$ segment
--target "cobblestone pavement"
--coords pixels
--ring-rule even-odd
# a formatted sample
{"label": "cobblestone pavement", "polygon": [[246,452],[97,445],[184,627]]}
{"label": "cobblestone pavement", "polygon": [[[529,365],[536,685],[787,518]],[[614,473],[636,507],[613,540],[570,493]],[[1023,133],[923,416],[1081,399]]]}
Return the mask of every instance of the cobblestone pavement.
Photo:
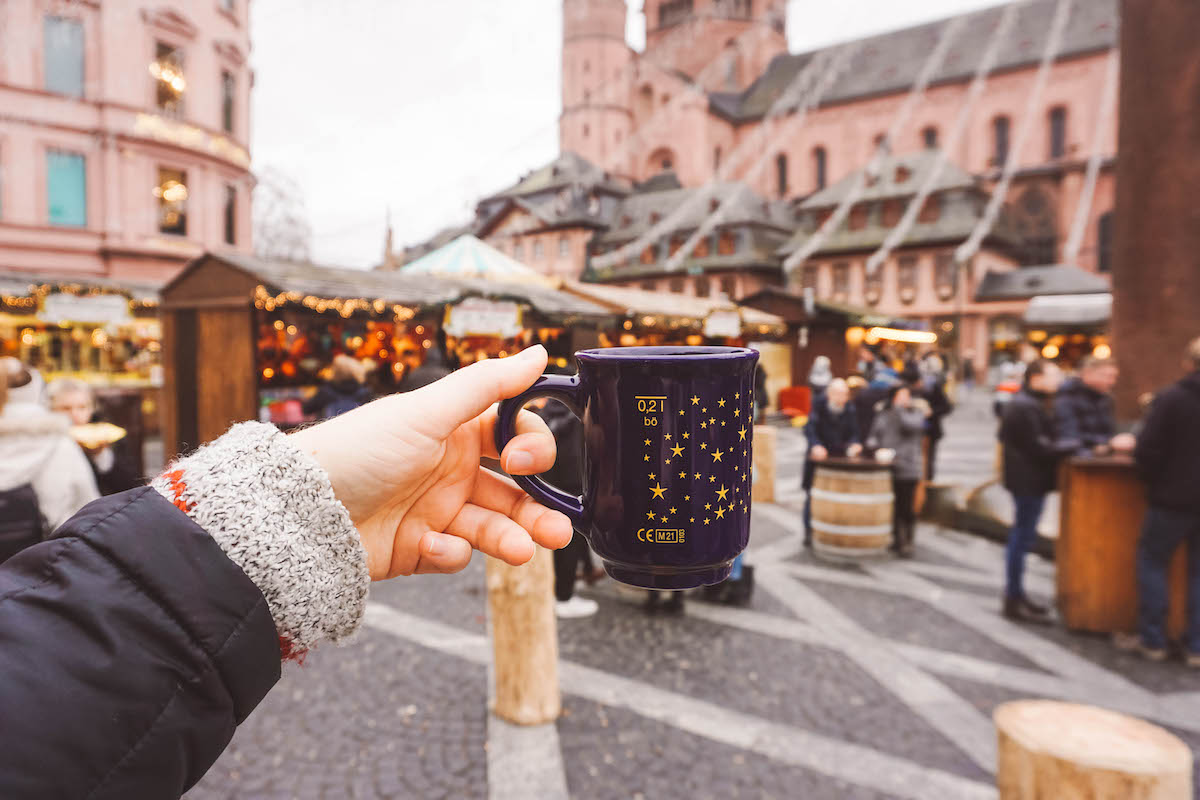
{"label": "cobblestone pavement", "polygon": [[[596,617],[561,622],[559,632],[564,712],[554,731],[569,793],[577,798],[993,798],[994,732],[989,716],[997,704],[1016,698],[1049,697],[1106,706],[1159,723],[1200,749],[1200,675],[1177,664],[1151,664],[1113,650],[1105,640],[1048,628],[1014,626],[999,616],[1002,550],[990,542],[924,525],[919,532],[916,559],[841,566],[820,563],[798,547],[800,492],[779,491],[781,503],[754,507],[751,554],[758,585],[749,607],[737,609],[689,600],[683,616],[647,616],[639,606],[640,595],[607,581],[584,591],[601,605]],[[355,644],[319,650],[301,667],[286,667],[284,680],[236,734],[227,752],[188,798],[512,797],[488,779],[487,650],[482,562],[478,559],[460,576],[406,578],[372,588],[369,622]],[[803,447],[795,431],[782,431],[778,454],[791,475],[779,479],[780,490],[797,483]],[[1047,597],[1053,589],[1052,564],[1030,559],[1030,589]]]}

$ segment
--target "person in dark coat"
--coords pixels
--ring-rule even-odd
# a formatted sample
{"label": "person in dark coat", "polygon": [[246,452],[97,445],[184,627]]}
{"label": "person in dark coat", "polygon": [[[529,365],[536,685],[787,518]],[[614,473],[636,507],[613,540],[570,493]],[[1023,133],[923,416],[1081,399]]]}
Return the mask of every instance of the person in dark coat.
{"label": "person in dark coat", "polygon": [[1082,361],[1079,377],[1065,381],[1055,398],[1055,413],[1062,437],[1080,442],[1080,454],[1103,453],[1111,450],[1126,451],[1132,450],[1136,440],[1130,435],[1117,433],[1113,400],[1111,394],[1119,375],[1117,367],[1113,361],[1089,356]]}
{"label": "person in dark coat", "polygon": [[1003,449],[1003,483],[1012,496],[1015,508],[1014,523],[1009,535],[1006,551],[1006,583],[1003,612],[1006,617],[1019,621],[1047,622],[1050,614],[1047,608],[1030,600],[1024,591],[1023,580],[1025,556],[1036,540],[1037,530],[1047,495],[1056,489],[1058,461],[1078,447],[1078,442],[1063,439],[1059,436],[1051,410],[1054,395],[1061,381],[1061,371],[1051,361],[1038,360],[1027,366],[1023,388],[1006,406],[999,433]]}
{"label": "person in dark coat", "polygon": [[533,558],[536,545],[558,549],[571,539],[568,518],[535,503],[509,479],[481,468],[480,457],[498,458],[510,474],[535,474],[554,463],[554,440],[535,414],[519,415],[516,438],[500,454],[494,449],[495,403],[529,388],[546,366],[545,349],[534,347],[516,358],[481,363],[447,378],[437,389],[413,395],[397,394],[289,435],[258,421],[239,424],[209,445],[173,464],[149,486],[97,500],[68,520],[50,539],[20,552],[0,567],[0,721],[0,798],[177,798],[193,786],[219,757],[236,730],[280,678],[281,660],[301,660],[316,644],[348,638],[363,621],[369,582],[399,575],[456,572],[468,565],[474,547],[516,566]]}
{"label": "person in dark coat", "polygon": [[361,362],[345,354],[340,354],[333,359],[330,380],[319,387],[315,394],[302,402],[302,409],[305,414],[316,414],[322,419],[329,419],[370,402],[371,398],[370,391],[365,385],[365,370]]}
{"label": "person in dark coat", "polygon": [[[138,471],[133,455],[128,449],[128,442],[123,439],[112,444],[92,449],[84,448],[100,494],[105,497],[144,485],[145,481]],[[97,408],[94,392],[87,383],[72,378],[62,378],[52,381],[47,387],[47,394],[51,410],[67,417],[72,426],[106,421]]]}
{"label": "person in dark coat", "polygon": [[1138,636],[1133,645],[1151,660],[1163,660],[1167,655],[1166,620],[1168,599],[1167,569],[1174,551],[1184,541],[1188,547],[1188,624],[1184,642],[1186,664],[1200,669],[1200,341],[1199,337],[1190,344],[1186,359],[1189,374],[1155,398],[1137,441],[1134,456],[1140,472],[1147,484],[1149,505],[1138,544],[1137,565],[1139,599]]}
{"label": "person in dark coat", "polygon": [[814,405],[805,429],[808,446],[802,481],[806,496],[804,515],[804,547],[812,547],[811,492],[817,463],[831,457],[856,457],[861,451],[862,437],[859,430],[859,421],[854,409],[849,406],[849,389],[845,381],[839,378],[830,382],[823,398]]}
{"label": "person in dark coat", "polygon": [[915,501],[923,467],[922,445],[927,417],[926,410],[914,403],[910,387],[903,384],[893,388],[885,407],[876,415],[866,446],[874,450],[884,449],[891,452],[892,485],[894,499],[892,551],[906,558],[913,556],[916,524]]}

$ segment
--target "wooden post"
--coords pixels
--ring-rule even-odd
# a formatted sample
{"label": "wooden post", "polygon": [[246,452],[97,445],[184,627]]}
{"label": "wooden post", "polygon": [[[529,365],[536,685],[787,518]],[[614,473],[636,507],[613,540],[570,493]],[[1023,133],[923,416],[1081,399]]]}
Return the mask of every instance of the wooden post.
{"label": "wooden post", "polygon": [[523,566],[513,567],[493,558],[487,558],[486,574],[493,646],[495,692],[492,711],[499,717],[514,724],[533,725],[553,722],[561,712],[561,700],[557,669],[557,637],[554,607],[554,579],[552,553],[539,546],[533,559]]}
{"label": "wooden post", "polygon": [[1161,728],[1132,717],[1099,708],[1052,701],[1032,700],[1004,703],[993,713],[998,735],[997,784],[1000,800],[1039,800],[1044,797],[1077,800],[1192,800],[1192,754],[1181,740]]}
{"label": "wooden post", "polygon": [[775,456],[776,430],[771,427],[757,424],[754,428],[752,501],[775,502],[776,460]]}

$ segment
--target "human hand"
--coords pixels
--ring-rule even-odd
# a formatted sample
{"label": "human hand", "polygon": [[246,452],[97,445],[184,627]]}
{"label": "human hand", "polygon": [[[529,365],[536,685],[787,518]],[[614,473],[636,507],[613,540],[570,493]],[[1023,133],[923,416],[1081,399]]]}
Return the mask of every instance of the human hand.
{"label": "human hand", "polygon": [[862,446],[856,443],[848,446],[846,452],[848,457],[854,458],[861,454],[862,450]]}
{"label": "human hand", "polygon": [[1110,445],[1112,449],[1118,452],[1130,452],[1134,450],[1137,443],[1136,438],[1133,434],[1127,433],[1121,433],[1113,437],[1110,441]]}
{"label": "human hand", "polygon": [[812,460],[825,460],[828,456],[828,452],[826,448],[820,445],[815,445],[811,451],[811,456]]}
{"label": "human hand", "polygon": [[572,530],[568,517],[536,503],[510,480],[481,467],[480,457],[498,458],[510,474],[536,474],[552,467],[556,452],[553,436],[540,418],[527,411],[517,416],[517,434],[499,455],[495,448],[496,402],[523,392],[542,374],[547,362],[546,350],[539,345],[510,358],[478,362],[414,392],[388,396],[290,436],[292,442],[309,454],[328,472],[335,494],[348,511],[360,535],[373,581],[416,573],[450,573],[465,568],[475,548],[517,566],[534,557],[535,543],[557,550],[571,540]]}

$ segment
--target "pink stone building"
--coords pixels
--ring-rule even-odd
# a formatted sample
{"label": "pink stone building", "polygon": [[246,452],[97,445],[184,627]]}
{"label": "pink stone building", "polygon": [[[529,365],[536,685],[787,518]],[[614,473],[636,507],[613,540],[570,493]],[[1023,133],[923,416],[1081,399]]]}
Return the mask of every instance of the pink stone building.
{"label": "pink stone building", "polygon": [[253,77],[250,66],[249,0],[167,0],[150,3],[47,0],[7,0],[0,4],[0,270],[9,273],[161,283],[173,276],[186,261],[206,249],[251,250],[251,176],[249,169],[249,100]]}

